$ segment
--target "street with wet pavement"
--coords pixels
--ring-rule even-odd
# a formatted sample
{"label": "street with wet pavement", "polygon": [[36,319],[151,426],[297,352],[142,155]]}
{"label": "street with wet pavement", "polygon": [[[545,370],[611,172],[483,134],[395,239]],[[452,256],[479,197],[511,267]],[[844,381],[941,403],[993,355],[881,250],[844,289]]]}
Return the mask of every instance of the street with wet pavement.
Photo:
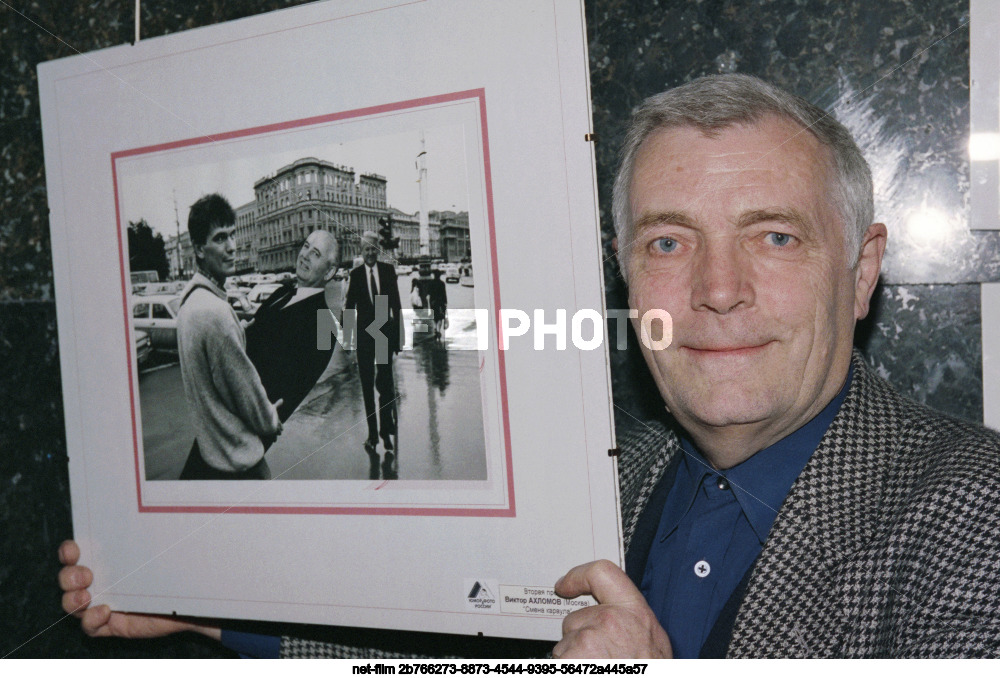
{"label": "street with wet pavement", "polygon": [[[308,396],[285,423],[283,431],[265,455],[272,479],[301,480],[331,479],[480,480],[487,478],[479,371],[475,321],[471,309],[473,305],[473,289],[456,284],[447,284],[450,325],[442,340],[407,321],[407,349],[396,355],[393,362],[397,399],[398,432],[391,452],[386,451],[381,440],[374,453],[366,451],[367,425],[355,354],[337,346],[330,363]],[[140,373],[139,386],[146,480],[169,480],[178,478],[194,439],[176,356],[159,356],[159,364]],[[411,277],[399,277],[399,288],[404,310],[409,307]]]}

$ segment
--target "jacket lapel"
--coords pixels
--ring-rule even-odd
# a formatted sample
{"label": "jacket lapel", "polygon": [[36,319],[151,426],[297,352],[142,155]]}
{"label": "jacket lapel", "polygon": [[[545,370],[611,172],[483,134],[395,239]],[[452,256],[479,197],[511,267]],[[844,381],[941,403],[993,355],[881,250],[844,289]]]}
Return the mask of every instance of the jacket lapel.
{"label": "jacket lapel", "polygon": [[[632,546],[632,538],[642,515],[661,478],[682,451],[675,433],[659,421],[637,421],[622,427],[618,440],[622,455],[618,460],[619,484],[621,499],[624,548],[627,554]],[[648,553],[648,544],[644,547]]]}
{"label": "jacket lapel", "polygon": [[738,612],[728,656],[820,657],[838,655],[844,638],[850,633],[849,606],[844,603],[846,597],[858,598],[858,582],[852,581],[848,566],[854,554],[872,538],[879,515],[879,507],[903,416],[889,388],[872,374],[858,352],[853,355],[854,376],[843,405],[781,507],[751,577],[746,596]]}

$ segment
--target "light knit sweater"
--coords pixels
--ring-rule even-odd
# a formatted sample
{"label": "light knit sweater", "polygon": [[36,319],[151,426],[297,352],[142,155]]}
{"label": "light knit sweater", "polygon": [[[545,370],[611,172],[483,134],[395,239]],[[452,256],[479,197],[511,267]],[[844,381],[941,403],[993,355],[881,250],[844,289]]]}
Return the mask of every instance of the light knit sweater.
{"label": "light knit sweater", "polygon": [[256,370],[246,354],[244,331],[223,290],[201,273],[196,273],[183,292],[177,330],[180,364],[186,398],[190,409],[201,454],[207,464],[221,471],[244,471],[263,459],[264,449],[260,436],[277,434],[281,428],[276,408],[269,401]]}

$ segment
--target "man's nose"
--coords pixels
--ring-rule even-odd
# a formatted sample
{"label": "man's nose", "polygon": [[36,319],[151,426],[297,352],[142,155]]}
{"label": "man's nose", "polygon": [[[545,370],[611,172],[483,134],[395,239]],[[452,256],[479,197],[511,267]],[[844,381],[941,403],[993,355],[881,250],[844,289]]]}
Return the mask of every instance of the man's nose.
{"label": "man's nose", "polygon": [[723,315],[744,306],[752,306],[754,302],[754,292],[751,280],[750,263],[747,253],[743,251],[738,242],[732,240],[706,241],[695,267],[692,294],[692,307],[696,310],[710,310]]}

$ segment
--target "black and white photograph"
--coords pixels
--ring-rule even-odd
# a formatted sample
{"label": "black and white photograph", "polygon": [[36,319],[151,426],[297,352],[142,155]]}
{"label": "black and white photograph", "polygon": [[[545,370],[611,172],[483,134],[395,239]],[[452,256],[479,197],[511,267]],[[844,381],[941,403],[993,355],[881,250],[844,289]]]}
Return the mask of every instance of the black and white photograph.
{"label": "black and white photograph", "polygon": [[39,65],[58,331],[75,542],[87,553],[95,587],[114,610],[537,638],[555,638],[567,606],[504,605],[503,598],[545,590],[573,564],[620,556],[610,384],[605,350],[536,350],[531,325],[508,329],[505,311],[531,319],[544,312],[550,347],[559,343],[554,320],[579,307],[598,316],[602,289],[581,9],[572,3],[475,5],[455,0],[350,0],[318,3]]}
{"label": "black and white photograph", "polygon": [[262,152],[251,134],[242,143],[222,145],[212,163],[212,140],[199,144],[194,166],[183,166],[186,148],[168,149],[169,169],[158,169],[155,159],[120,175],[121,226],[126,232],[131,321],[138,378],[141,455],[145,480],[487,480],[487,470],[473,294],[475,285],[468,205],[467,171],[461,126],[445,125],[276,152]]}

